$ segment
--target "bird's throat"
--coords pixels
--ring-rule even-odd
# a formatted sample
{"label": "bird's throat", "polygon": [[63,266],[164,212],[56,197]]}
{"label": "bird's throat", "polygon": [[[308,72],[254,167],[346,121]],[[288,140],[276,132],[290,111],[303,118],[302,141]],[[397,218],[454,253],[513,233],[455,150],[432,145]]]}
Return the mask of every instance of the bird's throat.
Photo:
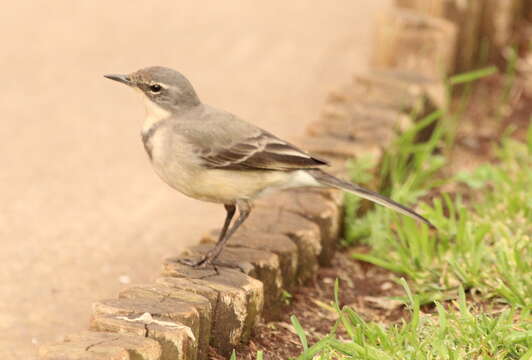
{"label": "bird's throat", "polygon": [[142,133],[145,134],[149,132],[155,125],[171,116],[171,112],[163,108],[149,99],[148,97],[144,96],[145,105],[146,111],[146,117],[143,124],[142,129]]}

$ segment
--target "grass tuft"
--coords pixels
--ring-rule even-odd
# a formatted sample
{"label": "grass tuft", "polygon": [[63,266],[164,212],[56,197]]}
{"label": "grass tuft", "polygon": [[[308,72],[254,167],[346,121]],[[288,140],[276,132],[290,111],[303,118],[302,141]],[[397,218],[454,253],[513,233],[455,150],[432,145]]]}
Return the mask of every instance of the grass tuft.
{"label": "grass tuft", "polygon": [[[532,175],[532,157],[529,149],[532,145],[506,139],[498,150],[499,164],[486,164],[471,172],[462,172],[450,180],[465,184],[480,193],[480,199],[473,205],[467,206],[460,196],[452,197],[446,194],[434,199],[431,205],[423,204],[420,211],[438,227],[438,233],[431,233],[426,226],[420,225],[407,218],[401,218],[382,209],[377,208],[356,220],[347,219],[346,243],[352,244],[363,242],[373,247],[371,254],[352,254],[355,259],[362,260],[407,276],[425,303],[456,298],[459,285],[482,295],[484,300],[496,297],[501,301],[523,308],[530,304],[532,300]],[[391,190],[391,196],[401,201],[400,195],[404,196],[403,201],[410,199],[410,203],[424,193],[414,187],[406,190],[400,186]],[[414,181],[427,178],[425,174],[416,174],[403,177],[407,179],[414,177]],[[430,173],[434,168],[428,167]]]}
{"label": "grass tuft", "polygon": [[[340,317],[338,322],[346,331],[348,338],[335,338],[332,334],[320,340],[310,349],[303,352],[298,359],[365,359],[370,360],[435,359],[530,359],[532,340],[532,328],[529,311],[519,311],[515,308],[507,308],[495,316],[480,313],[480,309],[472,307],[466,300],[466,293],[460,286],[457,300],[444,306],[441,302],[435,302],[436,312],[432,314],[421,313],[419,300],[411,291],[407,283],[403,279],[402,283],[408,296],[407,303],[411,313],[410,320],[387,326],[376,323],[367,323],[354,311],[349,307],[343,307],[339,312]],[[340,305],[336,303],[335,307],[340,310]],[[314,349],[320,349],[319,354]]]}

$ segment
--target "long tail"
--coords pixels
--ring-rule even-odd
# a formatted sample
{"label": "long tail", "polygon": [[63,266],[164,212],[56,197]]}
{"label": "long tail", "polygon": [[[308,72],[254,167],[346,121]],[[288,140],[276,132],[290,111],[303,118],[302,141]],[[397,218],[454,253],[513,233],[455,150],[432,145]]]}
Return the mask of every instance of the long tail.
{"label": "long tail", "polygon": [[381,205],[418,220],[426,224],[435,229],[435,226],[428,220],[411,209],[404,206],[382,195],[349,182],[337,178],[320,170],[308,170],[308,173],[312,175],[316,181],[325,186],[332,187],[344,190],[366,199],[367,199]]}

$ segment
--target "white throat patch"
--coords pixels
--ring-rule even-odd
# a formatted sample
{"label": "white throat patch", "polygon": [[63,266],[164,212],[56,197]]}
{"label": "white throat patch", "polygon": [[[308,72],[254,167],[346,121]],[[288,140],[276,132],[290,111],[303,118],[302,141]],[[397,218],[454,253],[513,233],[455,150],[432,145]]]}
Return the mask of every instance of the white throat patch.
{"label": "white throat patch", "polygon": [[146,117],[142,127],[142,133],[146,133],[157,123],[169,117],[171,113],[149,99],[146,95],[143,94],[146,111]]}

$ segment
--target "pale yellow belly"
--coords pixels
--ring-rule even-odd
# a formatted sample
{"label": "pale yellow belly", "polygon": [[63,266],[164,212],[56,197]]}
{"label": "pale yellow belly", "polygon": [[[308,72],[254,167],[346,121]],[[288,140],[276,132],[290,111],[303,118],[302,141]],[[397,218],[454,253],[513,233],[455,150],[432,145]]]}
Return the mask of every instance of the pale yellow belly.
{"label": "pale yellow belly", "polygon": [[181,168],[179,175],[175,165],[172,169],[156,169],[157,172],[165,182],[175,189],[190,197],[204,201],[219,203],[230,204],[234,203],[238,200],[252,200],[264,193],[278,188],[282,188],[290,174],[282,172],[262,171],[239,171],[212,169],[185,169]]}

